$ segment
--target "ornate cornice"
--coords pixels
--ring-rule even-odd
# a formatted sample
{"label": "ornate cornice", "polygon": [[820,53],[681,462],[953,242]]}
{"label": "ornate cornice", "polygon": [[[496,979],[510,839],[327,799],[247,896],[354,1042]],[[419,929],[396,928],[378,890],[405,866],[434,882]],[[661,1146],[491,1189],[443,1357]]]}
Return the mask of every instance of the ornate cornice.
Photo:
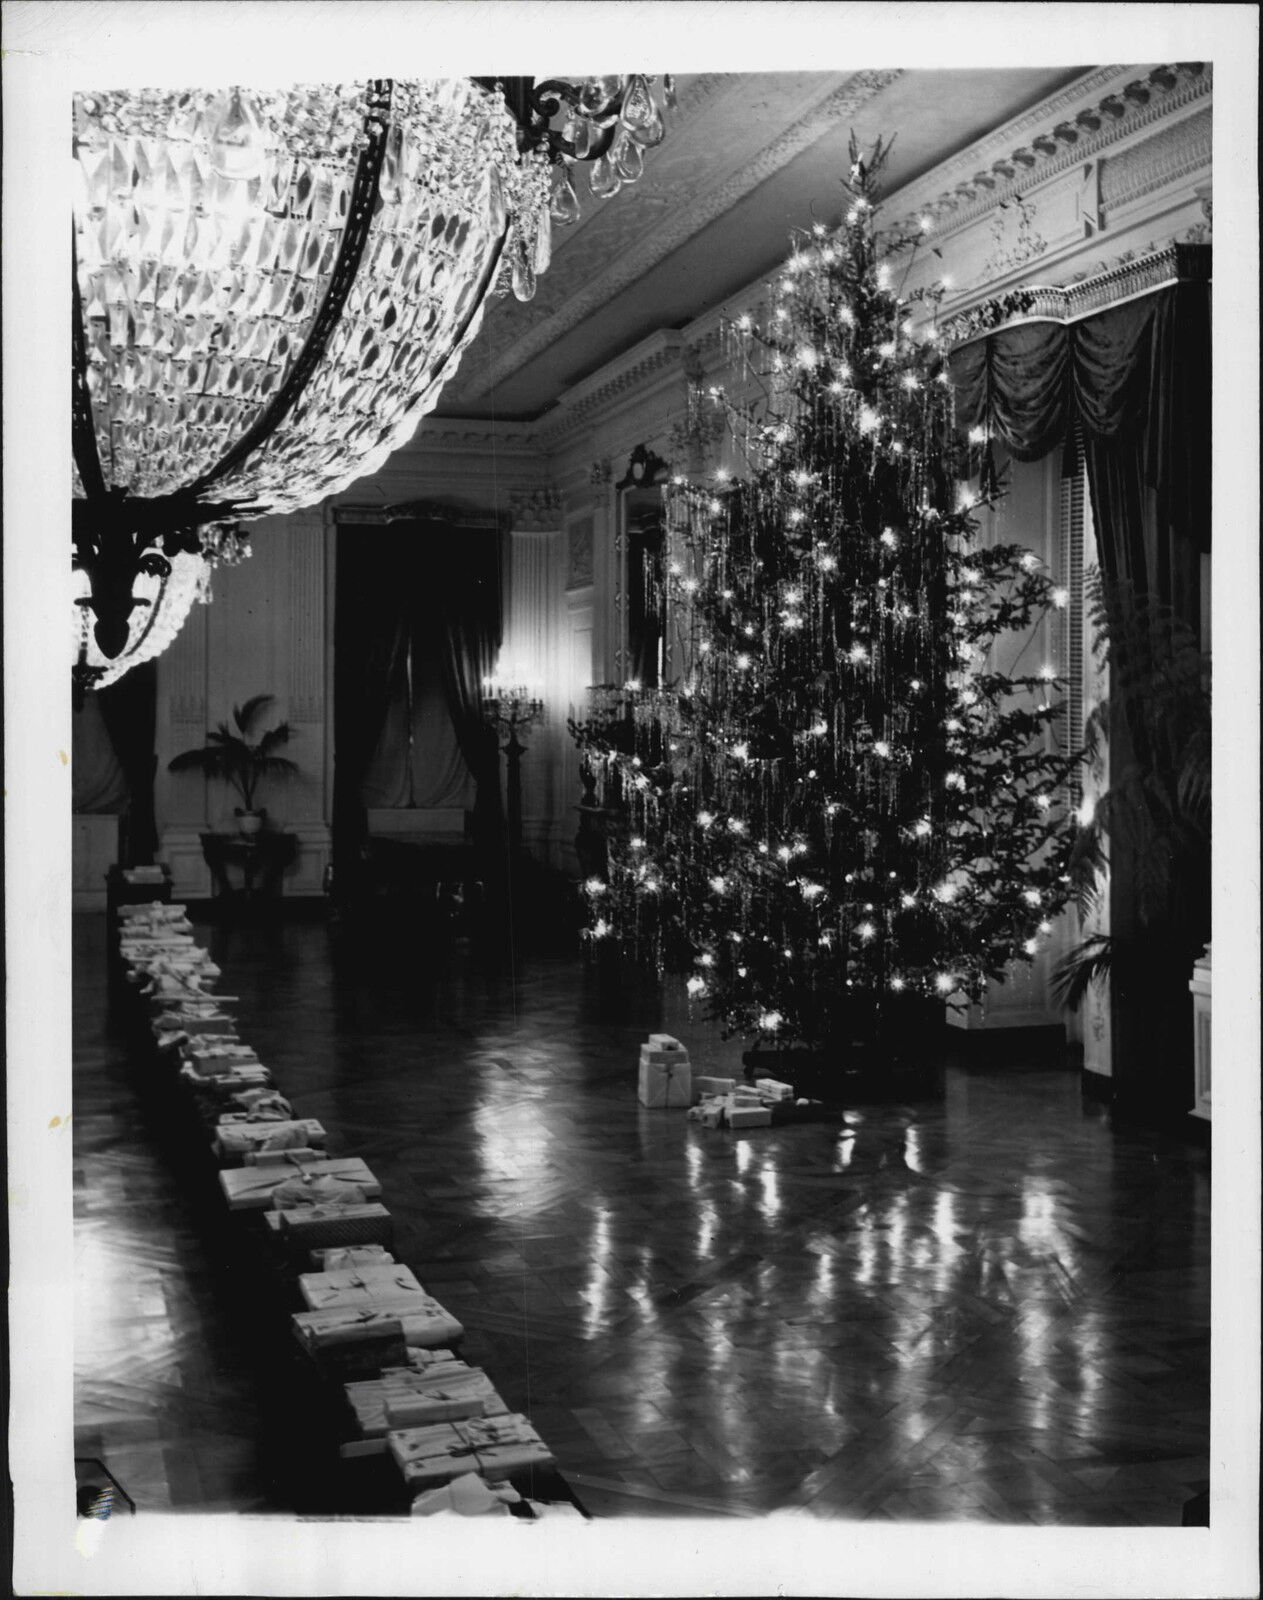
{"label": "ornate cornice", "polygon": [[988,300],[942,323],[940,336],[948,347],[957,347],[1006,327],[1039,321],[1069,324],[1110,306],[1180,281],[1210,281],[1212,268],[1211,251],[1206,245],[1176,243],[1157,251],[1137,256],[1130,254],[1118,262],[1075,283],[1059,286],[1024,286]]}
{"label": "ornate cornice", "polygon": [[626,355],[561,394],[556,407],[542,422],[542,430],[550,439],[574,426],[580,419],[591,416],[605,409],[629,391],[639,389],[647,378],[665,370],[677,371],[684,340],[683,334],[673,330],[659,330],[644,340]]}
{"label": "ornate cornice", "polygon": [[1212,111],[1208,106],[1170,126],[1160,129],[1144,140],[1133,144],[1119,154],[1102,159],[1100,166],[1100,204],[1105,211],[1112,212],[1136,202],[1155,191],[1210,166],[1212,159]]}
{"label": "ornate cornice", "polygon": [[968,149],[923,179],[893,195],[902,213],[893,226],[896,232],[915,232],[923,216],[932,220],[931,238],[942,237],[969,225],[998,205],[1095,156],[1148,125],[1211,93],[1213,74],[1207,63],[1161,65],[1119,86],[1118,80],[1132,68],[1112,67],[1094,72]]}
{"label": "ornate cornice", "polygon": [[647,272],[714,219],[728,212],[745,196],[830,131],[846,124],[868,101],[902,76],[902,69],[857,72],[716,188],[699,192],[696,182],[687,177],[633,190],[619,206],[616,240],[608,267],[592,278],[592,260],[581,251],[559,251],[542,288],[551,309],[507,345],[498,359],[479,369],[477,383],[459,396],[466,401],[489,392]]}

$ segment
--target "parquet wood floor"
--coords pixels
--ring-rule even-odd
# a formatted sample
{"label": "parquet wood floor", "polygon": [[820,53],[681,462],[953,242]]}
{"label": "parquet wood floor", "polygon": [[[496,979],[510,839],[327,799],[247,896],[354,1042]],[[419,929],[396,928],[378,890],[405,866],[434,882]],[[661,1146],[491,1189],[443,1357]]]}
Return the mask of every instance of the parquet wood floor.
{"label": "parquet wood floor", "polygon": [[[1068,1071],[951,1065],[941,1100],[857,1110],[841,1123],[720,1133],[635,1103],[636,1045],[662,1025],[689,1044],[696,1070],[723,1070],[739,1053],[646,983],[520,945],[510,960],[380,932],[293,921],[266,928],[200,928],[240,1005],[241,1028],[301,1113],[324,1122],[332,1149],[363,1155],[381,1180],[398,1229],[397,1253],[466,1325],[465,1358],[486,1368],[511,1407],[528,1413],[594,1514],[756,1516],[777,1508],[851,1519],[1119,1525],[1179,1524],[1183,1502],[1207,1486],[1209,1437],[1209,1159],[1204,1147],[1113,1123]],[[140,1508],[267,1509],[276,1505],[262,1464],[266,1409],[246,1327],[223,1312],[233,1270],[192,1190],[165,1159],[106,1005],[104,918],[79,917],[76,928],[77,1453],[103,1457]]]}

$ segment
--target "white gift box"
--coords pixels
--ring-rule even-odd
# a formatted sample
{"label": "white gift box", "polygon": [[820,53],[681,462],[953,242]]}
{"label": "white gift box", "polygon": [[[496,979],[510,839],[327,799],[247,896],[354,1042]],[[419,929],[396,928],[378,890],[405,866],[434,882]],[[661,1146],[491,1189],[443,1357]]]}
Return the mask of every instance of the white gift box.
{"label": "white gift box", "polygon": [[356,1266],[298,1275],[299,1291],[307,1308],[312,1310],[356,1305],[384,1299],[395,1301],[408,1295],[424,1297],[425,1291],[408,1265],[391,1262]]}
{"label": "white gift box", "polygon": [[692,1092],[692,1100],[696,1103],[708,1097],[724,1095],[734,1092],[736,1085],[735,1079],[703,1074],[696,1074],[691,1076]]}
{"label": "white gift box", "polygon": [[775,1103],[794,1099],[794,1090],[792,1085],[784,1082],[768,1078],[757,1079],[754,1087],[761,1099]]}
{"label": "white gift box", "polygon": [[681,1042],[673,1036],[662,1033],[651,1033],[648,1037],[648,1044],[654,1048],[683,1049]]}
{"label": "white gift box", "polygon": [[295,1313],[291,1319],[298,1337],[312,1347],[339,1342],[346,1337],[364,1336],[364,1329],[381,1322],[398,1322],[407,1346],[431,1347],[450,1344],[463,1337],[463,1327],[455,1317],[429,1295],[406,1294],[401,1291],[401,1300],[364,1301],[360,1306],[327,1307]]}
{"label": "white gift box", "polygon": [[335,1196],[340,1186],[345,1191],[356,1190],[360,1199],[373,1199],[380,1195],[381,1187],[361,1158],[351,1157],[310,1159],[299,1156],[297,1152],[283,1152],[284,1158],[268,1165],[224,1169],[217,1176],[230,1210],[288,1209],[291,1205],[320,1204]]}
{"label": "white gift box", "polygon": [[518,1413],[499,1417],[474,1419],[390,1432],[387,1437],[391,1453],[410,1487],[433,1484],[473,1471],[494,1482],[528,1466],[553,1466],[554,1458],[526,1418]]}
{"label": "white gift box", "polygon": [[691,1100],[690,1070],[686,1060],[681,1064],[672,1063],[662,1064],[642,1061],[638,1073],[638,1098],[641,1105],[651,1108],[688,1108]]}
{"label": "white gift box", "polygon": [[313,1266],[320,1271],[336,1270],[349,1267],[374,1264],[388,1264],[394,1262],[395,1257],[378,1242],[356,1246],[329,1247],[311,1250],[309,1254]]}
{"label": "white gift box", "polygon": [[748,1127],[771,1125],[771,1111],[768,1106],[759,1104],[747,1104],[739,1102],[734,1098],[729,1101],[725,1111],[725,1116],[729,1127],[735,1129]]}
{"label": "white gift box", "polygon": [[388,1428],[392,1430],[438,1422],[507,1414],[509,1409],[493,1386],[485,1372],[472,1367],[414,1393],[387,1383],[385,1390],[383,1411]]}
{"label": "white gift box", "polygon": [[247,1113],[230,1113],[219,1121],[214,1145],[216,1156],[223,1161],[241,1160],[251,1154],[255,1154],[321,1148],[326,1138],[324,1127],[315,1118],[286,1121],[252,1119]]}
{"label": "white gift box", "polygon": [[265,1226],[278,1239],[310,1249],[318,1246],[333,1247],[378,1243],[389,1247],[393,1242],[393,1218],[385,1206],[376,1201],[345,1203],[338,1204],[326,1203],[310,1204],[290,1209],[274,1209],[263,1212]]}

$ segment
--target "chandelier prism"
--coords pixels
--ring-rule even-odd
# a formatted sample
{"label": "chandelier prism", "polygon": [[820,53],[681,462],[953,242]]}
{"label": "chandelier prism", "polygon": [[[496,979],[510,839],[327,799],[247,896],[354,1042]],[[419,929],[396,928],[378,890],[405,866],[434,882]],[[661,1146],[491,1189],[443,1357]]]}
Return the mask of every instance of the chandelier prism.
{"label": "chandelier prism", "polygon": [[593,194],[607,196],[640,174],[644,153],[665,135],[656,93],[673,104],[672,80],[633,75],[561,80],[466,78],[302,85],[281,89],[108,90],[79,93],[74,101],[72,413],[75,679],[79,687],[101,687],[170,644],[195,598],[207,599],[210,569],[248,552],[236,521],[306,507],[377,471],[434,407],[480,325],[490,296],[508,291],[528,301],[552,257],[552,222],[572,222],[580,210],[571,168],[588,161]]}

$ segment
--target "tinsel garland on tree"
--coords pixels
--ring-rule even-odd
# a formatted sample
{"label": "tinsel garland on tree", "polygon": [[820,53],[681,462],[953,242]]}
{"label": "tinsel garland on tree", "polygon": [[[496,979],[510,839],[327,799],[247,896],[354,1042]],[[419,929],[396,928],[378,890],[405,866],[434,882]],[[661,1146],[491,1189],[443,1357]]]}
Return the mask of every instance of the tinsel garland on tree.
{"label": "tinsel garland on tree", "polygon": [[612,938],[661,969],[688,971],[688,988],[731,1033],[820,1047],[874,1034],[900,997],[960,1005],[1017,958],[1032,958],[1070,894],[1066,863],[1074,832],[1066,781],[1075,760],[1054,746],[1056,671],[1044,664],[1026,674],[995,671],[991,646],[1010,630],[1032,631],[1064,596],[1023,546],[979,544],[973,513],[999,492],[987,475],[977,493],[964,486],[979,453],[957,438],[947,360],[934,332],[913,329],[913,304],[890,289],[888,264],[913,242],[879,237],[873,215],[883,147],[862,162],[853,141],[845,222],[798,237],[762,326],[745,316],[730,328],[746,384],[764,378],[766,398],[753,408],[712,390],[749,467],[746,477],[664,485],[667,544],[662,613],[666,645],[661,686],[630,685],[574,729],[602,804],[616,816],[607,877],[589,879],[591,938]]}

